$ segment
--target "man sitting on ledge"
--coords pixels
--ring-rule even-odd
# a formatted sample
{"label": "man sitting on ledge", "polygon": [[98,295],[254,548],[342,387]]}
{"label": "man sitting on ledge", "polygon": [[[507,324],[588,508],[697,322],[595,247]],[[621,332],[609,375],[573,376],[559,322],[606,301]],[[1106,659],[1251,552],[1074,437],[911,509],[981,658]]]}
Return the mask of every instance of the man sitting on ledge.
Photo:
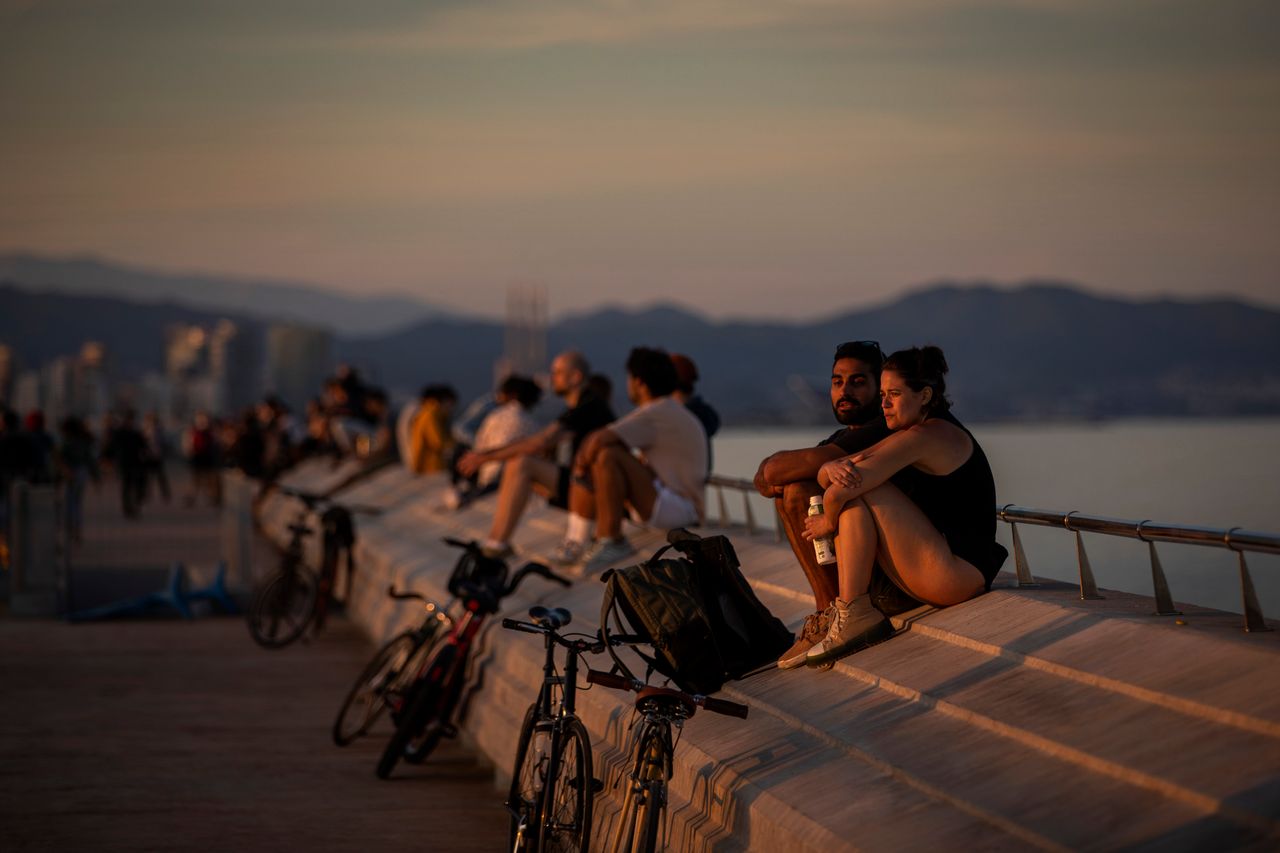
{"label": "man sitting on ledge", "polygon": [[597,541],[584,553],[586,570],[603,568],[636,552],[621,531],[624,510],[630,510],[633,521],[661,531],[700,523],[703,515],[703,496],[707,467],[707,437],[699,420],[673,395],[678,379],[670,357],[661,350],[639,347],[632,350],[626,364],[628,396],[637,407],[631,413],[587,437],[575,458],[570,504],[574,511],[596,520]]}
{"label": "man sitting on ledge", "polygon": [[812,448],[776,452],[761,462],[753,483],[762,496],[774,499],[788,539],[814,593],[816,610],[806,618],[793,646],[779,658],[779,668],[787,669],[803,665],[810,648],[828,634],[831,605],[838,592],[836,565],[834,561],[827,565],[819,565],[813,544],[803,538],[810,499],[824,493],[817,481],[818,472],[824,464],[872,446],[889,434],[879,403],[879,377],[884,356],[876,341],[855,341],[842,344],[835,350],[830,383],[830,396],[834,417],[844,427]]}
{"label": "man sitting on ledge", "polygon": [[557,420],[532,436],[499,448],[484,452],[469,452],[458,461],[458,471],[468,477],[487,462],[509,460],[504,467],[498,492],[497,507],[489,535],[482,547],[489,556],[505,557],[511,553],[510,538],[534,489],[547,496],[550,504],[563,508],[567,507],[570,478],[570,465],[579,446],[587,435],[613,421],[614,415],[609,405],[586,390],[590,368],[584,356],[577,351],[567,351],[556,356],[551,365],[551,386],[554,393],[563,399],[569,407]]}

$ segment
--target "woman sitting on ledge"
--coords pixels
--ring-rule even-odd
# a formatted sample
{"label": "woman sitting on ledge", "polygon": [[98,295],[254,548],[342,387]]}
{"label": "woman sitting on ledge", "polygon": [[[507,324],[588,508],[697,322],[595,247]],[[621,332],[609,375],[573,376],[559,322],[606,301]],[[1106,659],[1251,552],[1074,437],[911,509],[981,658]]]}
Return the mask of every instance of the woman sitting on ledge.
{"label": "woman sitting on ledge", "polygon": [[988,590],[1008,552],[995,541],[995,488],[990,466],[979,444],[951,413],[945,394],[946,361],[940,348],[929,346],[897,351],[884,362],[880,391],[882,407],[891,435],[867,450],[823,465],[818,480],[825,489],[823,514],[808,518],[804,537],[811,540],[836,534],[839,597],[833,601],[829,633],[808,651],[807,665],[819,665],[851,653],[889,636],[892,624],[873,604],[868,590],[877,564],[894,584],[919,601],[939,606],[956,605]]}

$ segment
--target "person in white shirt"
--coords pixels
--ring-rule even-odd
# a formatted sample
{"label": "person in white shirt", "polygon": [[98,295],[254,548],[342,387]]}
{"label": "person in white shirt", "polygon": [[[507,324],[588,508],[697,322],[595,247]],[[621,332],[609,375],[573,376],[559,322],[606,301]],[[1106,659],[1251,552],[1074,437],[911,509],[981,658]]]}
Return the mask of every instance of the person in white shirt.
{"label": "person in white shirt", "polygon": [[707,436],[700,422],[680,401],[671,396],[677,385],[677,374],[667,352],[640,347],[633,349],[627,361],[627,395],[637,407],[627,415],[588,436],[575,457],[572,505],[582,507],[595,521],[597,540],[584,554],[586,569],[603,568],[636,552],[620,530],[625,511],[639,525],[664,530],[698,524],[703,519],[704,489],[707,467]]}
{"label": "person in white shirt", "polygon": [[[473,451],[479,454],[505,447],[538,432],[538,424],[531,411],[541,399],[542,390],[531,378],[513,375],[503,381],[493,395],[497,405],[485,416],[475,433]],[[497,488],[504,464],[502,460],[490,460],[468,468],[468,473],[462,473],[461,465],[455,466],[453,487],[444,495],[445,506],[456,508]]]}

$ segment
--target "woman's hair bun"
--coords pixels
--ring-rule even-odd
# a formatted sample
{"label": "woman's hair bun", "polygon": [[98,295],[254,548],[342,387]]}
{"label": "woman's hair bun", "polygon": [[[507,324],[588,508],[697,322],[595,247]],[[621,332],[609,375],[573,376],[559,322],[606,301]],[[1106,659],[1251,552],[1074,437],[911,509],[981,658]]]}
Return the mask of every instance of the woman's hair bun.
{"label": "woman's hair bun", "polygon": [[943,376],[948,373],[949,369],[943,350],[935,345],[927,345],[920,349],[920,364],[922,371],[925,375]]}

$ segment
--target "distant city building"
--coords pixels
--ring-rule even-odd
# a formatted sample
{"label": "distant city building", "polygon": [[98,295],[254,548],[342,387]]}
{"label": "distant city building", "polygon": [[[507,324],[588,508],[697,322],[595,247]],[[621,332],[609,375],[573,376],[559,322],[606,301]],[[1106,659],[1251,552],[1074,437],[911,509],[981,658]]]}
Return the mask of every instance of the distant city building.
{"label": "distant city building", "polygon": [[138,411],[145,412],[154,411],[160,413],[166,421],[166,425],[172,428],[182,426],[185,422],[174,419],[172,415],[173,409],[174,386],[165,375],[150,371],[142,377],[136,386],[135,406]]}
{"label": "distant city building", "polygon": [[19,370],[17,355],[9,345],[0,344],[0,404],[8,404],[12,398],[14,381]]}
{"label": "distant city building", "polygon": [[[185,424],[200,410],[219,415],[230,415],[254,404],[262,395],[264,357],[262,336],[256,327],[245,328],[223,318],[211,330],[195,325],[175,324],[167,330],[164,377],[168,383],[167,393],[158,395],[167,398],[167,405],[163,410],[171,421]],[[146,387],[139,389],[139,396],[150,393]],[[153,382],[149,391],[159,391]]]}
{"label": "distant city building", "polygon": [[75,413],[75,382],[78,359],[68,356],[62,356],[46,364],[41,371],[41,391],[39,408],[43,410],[47,423],[55,424],[68,415]]}
{"label": "distant city building", "polygon": [[262,334],[256,329],[244,329],[229,320],[224,319],[219,321],[208,337],[208,349],[209,373],[214,385],[215,403],[212,410],[224,414],[236,413],[255,404],[262,397],[264,374],[264,359]]}
{"label": "distant city building", "polygon": [[[79,354],[59,356],[38,369],[17,373],[8,385],[9,389],[4,400],[5,404],[22,414],[35,410],[42,410],[47,424],[54,425],[67,416],[73,415],[90,418],[99,417],[111,405],[107,372],[108,359],[105,348],[98,342],[86,342]],[[9,352],[10,367],[13,363],[13,355]],[[6,353],[0,353],[0,360],[5,357]]]}
{"label": "distant city building", "polygon": [[111,370],[107,349],[102,343],[95,341],[87,341],[82,346],[73,381],[71,400],[71,409],[68,413],[95,420],[99,419],[110,409],[112,402],[110,382]]}
{"label": "distant city building", "polygon": [[16,377],[13,386],[13,395],[9,407],[21,414],[37,408],[41,408],[41,375],[39,371],[30,370],[19,373]]}
{"label": "distant city building", "polygon": [[282,398],[296,413],[302,411],[310,398],[317,395],[325,379],[333,369],[333,341],[331,332],[325,329],[296,325],[277,324],[270,327],[267,333],[267,374],[266,389]]}

